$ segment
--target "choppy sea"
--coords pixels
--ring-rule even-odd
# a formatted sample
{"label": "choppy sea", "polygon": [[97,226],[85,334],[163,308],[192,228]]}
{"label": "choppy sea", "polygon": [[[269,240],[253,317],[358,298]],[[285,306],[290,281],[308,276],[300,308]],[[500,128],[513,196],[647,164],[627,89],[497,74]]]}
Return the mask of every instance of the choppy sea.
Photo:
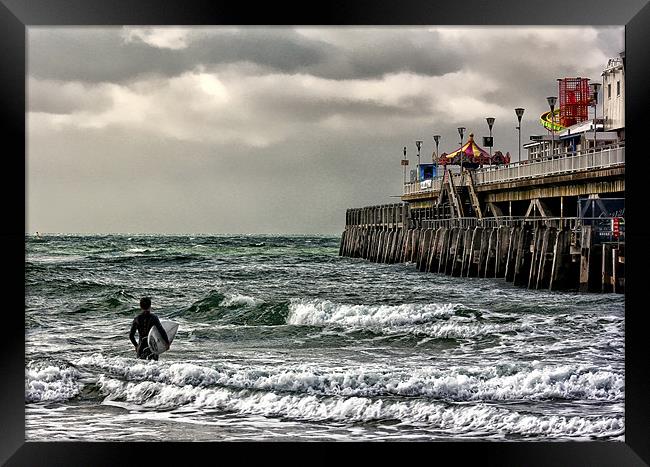
{"label": "choppy sea", "polygon": [[[339,237],[323,236],[91,235],[46,235],[41,238],[26,236],[25,385],[26,437],[29,441],[73,440],[92,441],[370,440],[421,441],[458,440],[624,440],[624,297],[616,294],[588,294],[526,290],[500,279],[460,278],[416,271],[413,264],[386,265],[338,256]],[[127,337],[141,296],[151,296],[153,313],[181,324],[171,348],[157,362],[138,360]]]}

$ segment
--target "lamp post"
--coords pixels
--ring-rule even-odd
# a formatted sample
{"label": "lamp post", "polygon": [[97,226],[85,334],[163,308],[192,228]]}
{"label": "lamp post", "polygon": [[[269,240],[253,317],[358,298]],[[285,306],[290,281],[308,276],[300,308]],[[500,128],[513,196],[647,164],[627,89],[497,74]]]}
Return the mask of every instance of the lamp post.
{"label": "lamp post", "polygon": [[438,149],[439,141],[441,137],[440,135],[434,135],[433,137],[436,147],[436,160],[434,161],[436,176],[438,176],[437,171],[437,159],[439,159],[439,151]]}
{"label": "lamp post", "polygon": [[554,114],[554,110],[557,99],[557,97],[551,96],[546,98],[549,105],[551,112],[550,117],[551,115],[551,128],[552,134],[551,153],[551,157],[553,156],[554,148],[554,129],[555,123]]}
{"label": "lamp post", "polygon": [[520,162],[521,158],[521,120],[524,113],[524,109],[522,108],[514,108],[515,112],[518,119],[518,126],[515,128],[518,130],[519,136],[518,157],[518,162]]}
{"label": "lamp post", "polygon": [[489,127],[490,145],[490,159],[489,163],[491,166],[492,156],[492,128],[495,121],[495,117],[487,117],[486,120]]}
{"label": "lamp post", "polygon": [[420,151],[423,141],[419,140],[418,139],[415,143],[418,151],[417,158],[418,156],[417,175],[417,181],[420,182]]}
{"label": "lamp post", "polygon": [[466,128],[464,127],[458,127],[457,129],[460,136],[460,157],[461,155],[460,162],[461,160],[460,168],[460,172],[462,175],[463,169],[463,164],[464,154],[462,151],[463,139],[463,135]]}
{"label": "lamp post", "polygon": [[592,102],[594,109],[594,141],[593,146],[594,144],[594,151],[596,147],[596,128],[597,122],[596,115],[598,99],[598,94],[599,88],[602,84],[595,82],[590,83],[592,93]]}
{"label": "lamp post", "polygon": [[404,171],[404,185],[406,185],[406,167],[408,164],[408,160],[406,154],[407,154],[407,150],[406,146],[404,147],[403,148],[403,158],[401,162],[402,167],[403,165]]}

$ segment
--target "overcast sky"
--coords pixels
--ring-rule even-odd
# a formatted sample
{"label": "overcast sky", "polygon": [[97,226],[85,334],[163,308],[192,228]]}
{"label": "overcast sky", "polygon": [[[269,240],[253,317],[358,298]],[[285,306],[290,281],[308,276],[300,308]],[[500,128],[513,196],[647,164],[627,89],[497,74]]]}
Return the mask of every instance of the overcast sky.
{"label": "overcast sky", "polygon": [[458,126],[465,126],[478,142],[489,133],[484,117],[495,117],[493,148],[517,157],[516,107],[523,107],[522,143],[545,131],[538,123],[540,114],[547,109],[546,96],[557,95],[557,78],[582,76],[597,80],[609,59],[624,49],[624,28],[619,26],[606,28],[440,27],[351,28],[347,27],[90,28],[28,28],[28,69],[27,231],[81,233],[307,233],[341,234],[346,208],[399,201],[403,182],[402,147],[407,146],[412,169],[417,159],[415,141],[423,140],[422,161],[430,162],[434,134],[441,134],[440,152],[450,152],[459,146]]}

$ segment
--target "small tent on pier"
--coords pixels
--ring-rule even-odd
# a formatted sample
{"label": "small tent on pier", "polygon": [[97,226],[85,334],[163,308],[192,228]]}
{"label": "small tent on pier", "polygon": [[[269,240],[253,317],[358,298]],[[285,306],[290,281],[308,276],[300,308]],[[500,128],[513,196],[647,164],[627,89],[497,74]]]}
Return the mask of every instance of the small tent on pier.
{"label": "small tent on pier", "polygon": [[475,143],[473,133],[470,133],[467,143],[457,150],[448,154],[444,154],[439,158],[439,163],[443,165],[451,164],[460,165],[462,160],[463,167],[470,168],[477,168],[483,165],[488,165],[505,164],[510,162],[510,156],[507,152],[505,156],[499,151],[495,152],[492,156],[486,151],[480,147]]}

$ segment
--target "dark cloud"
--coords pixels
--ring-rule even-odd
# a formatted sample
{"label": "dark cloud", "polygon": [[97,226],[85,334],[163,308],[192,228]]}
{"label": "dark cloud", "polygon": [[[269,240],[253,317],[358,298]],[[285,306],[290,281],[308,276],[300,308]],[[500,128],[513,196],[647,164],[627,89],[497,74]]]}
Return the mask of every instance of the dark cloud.
{"label": "dark cloud", "polygon": [[240,32],[218,31],[190,42],[187,48],[178,50],[154,47],[137,40],[126,42],[121,28],[45,28],[35,27],[29,29],[28,69],[31,76],[48,79],[121,82],[143,74],[157,74],[165,76],[173,76],[202,65],[248,61],[279,70],[292,72],[316,63],[325,57],[324,45],[307,40],[294,33],[276,30]]}
{"label": "dark cloud", "polygon": [[[455,50],[440,46],[437,41],[439,34],[420,30],[411,30],[400,29],[384,31],[375,30],[365,33],[366,43],[356,47],[338,47],[327,59],[305,69],[304,71],[330,79],[362,79],[377,78],[389,73],[408,72],[431,76],[439,76],[460,70],[462,66],[461,55]],[[414,41],[417,37],[421,41]]]}
{"label": "dark cloud", "polygon": [[387,73],[406,71],[429,75],[440,75],[458,70],[461,62],[457,53],[447,48],[435,48],[435,33],[428,33],[428,46],[417,45],[407,38],[407,32],[371,33],[367,46],[351,49],[337,47],[322,41],[311,39],[290,30],[275,28],[260,29],[246,28],[239,31],[215,29],[208,34],[196,34],[183,49],[156,48],[137,39],[126,42],[122,28],[53,28],[31,27],[29,33],[28,71],[31,76],[43,79],[120,82],[127,81],[141,75],[154,74],[165,76],[175,76],[200,65],[209,66],[231,63],[248,62],[282,73],[306,73],[330,79],[350,79],[379,77]]}

